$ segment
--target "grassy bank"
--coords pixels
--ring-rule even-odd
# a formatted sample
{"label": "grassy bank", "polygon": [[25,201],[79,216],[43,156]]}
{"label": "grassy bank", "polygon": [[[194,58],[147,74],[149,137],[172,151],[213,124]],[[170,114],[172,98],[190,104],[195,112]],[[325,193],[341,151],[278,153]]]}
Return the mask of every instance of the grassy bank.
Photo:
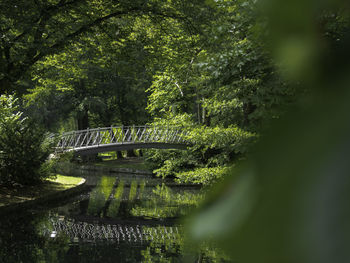
{"label": "grassy bank", "polygon": [[0,187],[0,207],[8,205],[37,199],[38,198],[49,195],[72,188],[84,182],[84,179],[80,177],[74,177],[58,175],[53,179],[49,179],[38,185],[30,186],[4,187],[6,186]]}

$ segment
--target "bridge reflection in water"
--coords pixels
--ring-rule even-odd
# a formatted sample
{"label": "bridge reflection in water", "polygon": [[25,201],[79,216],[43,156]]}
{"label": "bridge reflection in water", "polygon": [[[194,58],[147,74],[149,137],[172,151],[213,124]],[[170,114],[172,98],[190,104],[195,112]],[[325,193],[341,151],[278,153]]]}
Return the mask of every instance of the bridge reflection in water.
{"label": "bridge reflection in water", "polygon": [[170,240],[170,241],[179,239],[182,231],[180,230],[178,226],[153,226],[134,224],[136,225],[114,224],[96,224],[84,222],[75,222],[71,219],[66,219],[63,217],[50,217],[51,227],[45,229],[44,235],[54,238],[60,235],[67,235],[72,242],[93,242],[107,240],[105,241],[118,242],[129,242],[134,243],[146,241],[161,240]]}
{"label": "bridge reflection in water", "polygon": [[56,153],[60,152],[73,151],[81,155],[95,154],[100,152],[124,150],[148,148],[169,149],[186,149],[189,143],[186,139],[187,132],[184,128],[165,126],[120,126],[91,129],[81,130],[68,132],[61,134],[56,149]]}
{"label": "bridge reflection in water", "polygon": [[53,238],[64,236],[69,237],[72,243],[79,242],[95,242],[99,241],[141,243],[154,241],[157,242],[176,243],[183,238],[182,226],[177,224],[178,218],[186,214],[194,208],[197,202],[202,196],[197,189],[172,189],[164,184],[160,184],[148,186],[146,178],[132,179],[120,178],[112,176],[102,176],[94,189],[87,195],[81,195],[77,202],[58,208],[56,212],[50,214],[49,219],[49,225],[43,229],[44,236]]}

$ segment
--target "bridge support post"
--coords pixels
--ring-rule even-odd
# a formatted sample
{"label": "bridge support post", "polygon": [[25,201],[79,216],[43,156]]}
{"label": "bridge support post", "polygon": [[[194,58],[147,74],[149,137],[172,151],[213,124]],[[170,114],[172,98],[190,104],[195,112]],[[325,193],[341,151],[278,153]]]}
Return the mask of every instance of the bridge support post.
{"label": "bridge support post", "polygon": [[100,126],[98,129],[98,147],[100,144]]}
{"label": "bridge support post", "polygon": [[[90,142],[89,137],[89,128],[87,128],[86,135],[86,140],[85,145],[88,146],[89,140]],[[83,141],[83,143],[84,143],[84,142]]]}
{"label": "bridge support post", "polygon": [[113,143],[114,136],[113,127],[111,124],[109,135],[110,135],[110,143]]}
{"label": "bridge support post", "polygon": [[124,141],[124,125],[122,125],[121,128],[122,141],[121,142],[123,145]]}
{"label": "bridge support post", "polygon": [[73,138],[74,136],[73,145],[73,150],[75,148],[76,142],[76,131],[74,131]]}

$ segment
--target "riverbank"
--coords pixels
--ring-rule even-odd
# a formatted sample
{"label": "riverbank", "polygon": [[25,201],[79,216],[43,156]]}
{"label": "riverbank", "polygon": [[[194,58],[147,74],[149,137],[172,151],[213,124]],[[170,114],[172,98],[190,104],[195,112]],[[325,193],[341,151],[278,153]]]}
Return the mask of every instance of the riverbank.
{"label": "riverbank", "polygon": [[54,198],[56,198],[62,195],[65,196],[69,193],[78,188],[80,188],[85,184],[85,179],[81,177],[74,177],[68,176],[58,175],[53,179],[49,179],[40,184],[32,186],[23,186],[19,185],[11,187],[4,187],[4,186],[0,188],[0,214],[5,211],[9,211],[15,209],[32,205],[39,203],[48,201]]}
{"label": "riverbank", "polygon": [[[57,164],[57,177],[54,179],[49,179],[39,185],[29,186],[23,186],[19,184],[11,187],[0,186],[0,215],[5,214],[9,212],[31,207],[37,205],[46,203],[64,198],[83,190],[85,186],[88,187],[97,184],[90,177],[90,183],[87,183],[84,175],[88,174],[89,172],[100,173],[119,173],[142,174],[152,174],[146,167],[141,159],[137,158],[126,158],[128,159],[116,160],[105,160],[101,162],[88,164],[77,164],[65,162]],[[72,176],[64,176],[60,174],[68,174]]]}

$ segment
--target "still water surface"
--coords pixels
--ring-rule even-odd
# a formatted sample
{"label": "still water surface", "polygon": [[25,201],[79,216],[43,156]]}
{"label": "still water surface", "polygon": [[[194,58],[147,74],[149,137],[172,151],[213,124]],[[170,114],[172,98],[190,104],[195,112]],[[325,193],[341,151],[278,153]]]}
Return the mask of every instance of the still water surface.
{"label": "still water surface", "polygon": [[145,175],[117,174],[112,176],[106,176],[90,177],[91,189],[51,208],[42,208],[24,212],[5,218],[1,218],[0,225],[0,262],[10,263],[15,262],[137,262],[230,262],[227,258],[211,245],[203,244],[200,249],[192,250],[185,245],[183,229],[180,219],[195,208],[204,195],[198,188],[175,186]]}

